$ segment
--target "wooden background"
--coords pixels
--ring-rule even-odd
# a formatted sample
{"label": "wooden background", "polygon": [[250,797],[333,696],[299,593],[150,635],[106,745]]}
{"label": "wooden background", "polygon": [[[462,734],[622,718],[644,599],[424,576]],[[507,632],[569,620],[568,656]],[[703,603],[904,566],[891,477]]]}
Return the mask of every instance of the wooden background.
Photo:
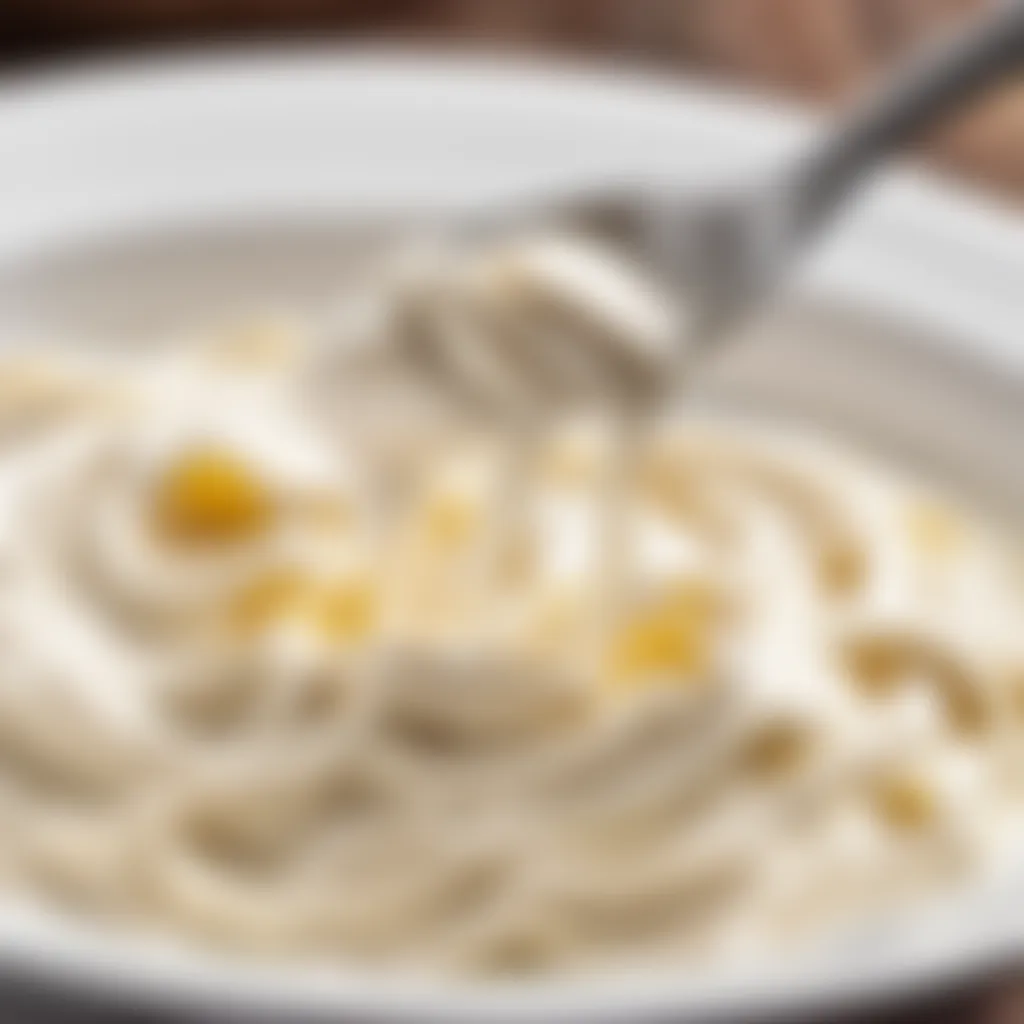
{"label": "wooden background", "polygon": [[[685,68],[828,105],[838,103],[921,39],[975,13],[993,0],[0,0],[0,68],[36,65],[86,53],[171,45],[186,42],[290,36],[350,39],[397,39],[594,56],[623,66]],[[1024,199],[1024,80],[991,97],[921,146],[926,157],[946,172],[968,178],[1018,206]],[[956,985],[915,1004],[859,1019],[897,1024],[1024,1024],[1024,983],[1010,970],[966,986]],[[0,1023],[30,1018],[0,997]],[[67,1024],[82,1019],[65,1008],[57,1016]]]}

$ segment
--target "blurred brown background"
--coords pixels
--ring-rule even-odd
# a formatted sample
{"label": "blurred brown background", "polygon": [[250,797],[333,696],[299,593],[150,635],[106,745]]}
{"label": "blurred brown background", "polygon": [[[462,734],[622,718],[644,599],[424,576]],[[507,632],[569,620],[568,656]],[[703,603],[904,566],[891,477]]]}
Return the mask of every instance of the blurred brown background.
{"label": "blurred brown background", "polygon": [[[21,64],[73,53],[185,42],[289,35],[320,38],[441,40],[447,43],[581,54],[639,66],[678,67],[739,80],[822,103],[836,103],[919,40],[977,12],[993,0],[0,0],[0,62]],[[1021,82],[984,102],[924,147],[939,164],[1019,199],[1024,198],[1024,86]]]}
{"label": "blurred brown background", "polygon": [[[187,43],[291,37],[356,41],[403,40],[595,57],[622,66],[678,68],[825,104],[837,104],[917,42],[976,13],[995,0],[0,0],[0,67],[23,68],[75,56]],[[922,147],[928,158],[946,171],[972,180],[1017,204],[1024,200],[1024,80],[981,103]],[[1004,974],[874,1019],[910,1024],[1024,1024],[1024,986]]]}

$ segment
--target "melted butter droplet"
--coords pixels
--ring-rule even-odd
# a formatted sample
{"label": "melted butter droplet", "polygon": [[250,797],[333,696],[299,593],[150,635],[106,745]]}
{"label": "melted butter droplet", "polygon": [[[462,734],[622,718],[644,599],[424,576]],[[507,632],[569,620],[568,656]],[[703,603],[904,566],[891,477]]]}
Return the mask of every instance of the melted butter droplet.
{"label": "melted butter droplet", "polygon": [[706,672],[710,665],[716,614],[710,594],[700,586],[681,585],[672,588],[651,606],[628,620],[613,642],[607,660],[612,683],[628,686],[687,681]]}
{"label": "melted butter droplet", "polygon": [[312,592],[308,600],[309,615],[319,632],[330,640],[338,642],[356,642],[367,638],[374,631],[378,616],[377,596],[371,582],[361,579],[348,579],[333,582]]}
{"label": "melted butter droplet", "polygon": [[243,460],[224,450],[209,449],[194,452],[184,457],[170,468],[158,489],[155,501],[155,520],[158,531],[165,539],[181,544],[216,545],[254,539],[269,528],[273,519],[273,501],[265,485]]}

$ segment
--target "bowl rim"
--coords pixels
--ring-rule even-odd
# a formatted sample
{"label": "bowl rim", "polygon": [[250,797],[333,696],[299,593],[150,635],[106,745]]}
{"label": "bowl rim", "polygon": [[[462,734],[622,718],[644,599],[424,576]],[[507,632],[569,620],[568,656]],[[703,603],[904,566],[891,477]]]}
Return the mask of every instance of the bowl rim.
{"label": "bowl rim", "polygon": [[[11,78],[0,89],[0,208],[17,243],[0,254],[15,261],[45,233],[38,223],[19,224],[16,197],[4,197],[3,156],[28,141],[55,140],[75,149],[91,126],[126,137],[140,117],[194,111],[212,95],[225,95],[246,110],[258,110],[270,91],[285,86],[293,98],[357,93],[367,104],[424,90],[433,97],[435,118],[457,108],[481,117],[495,104],[519,117],[543,117],[546,109],[598,125],[637,118],[666,125],[689,120],[736,162],[741,155],[781,154],[813,129],[813,117],[687,79],[544,61],[403,50],[302,45],[222,50],[106,62]],[[49,920],[10,914],[0,917],[0,966],[130,999],[320,1016],[370,1014],[388,1020],[613,1020],[628,1016],[691,1018],[723,1013],[764,1014],[842,1000],[885,998],[938,978],[948,980],[987,967],[1024,948],[1024,928],[1012,926],[993,910],[1006,902],[1006,889],[999,885],[978,898],[969,927],[930,929],[955,941],[925,943],[861,965],[735,976],[587,978],[510,985],[403,979],[400,984],[353,972],[279,969],[228,962],[170,947],[144,945]],[[1024,372],[1024,346],[1016,344],[1024,306],[1012,260],[1024,251],[1024,220],[993,203],[913,168],[890,173],[847,231],[799,276],[796,288],[935,326],[937,342],[1018,382]],[[963,903],[934,908],[958,921]],[[62,243],[59,229],[47,242]]]}

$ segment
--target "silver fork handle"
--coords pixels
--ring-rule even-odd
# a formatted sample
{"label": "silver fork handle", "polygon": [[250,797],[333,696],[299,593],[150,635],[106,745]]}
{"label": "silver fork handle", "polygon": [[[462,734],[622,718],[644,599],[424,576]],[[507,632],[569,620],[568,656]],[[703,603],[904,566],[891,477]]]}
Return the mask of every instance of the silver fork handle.
{"label": "silver fork handle", "polygon": [[793,212],[797,234],[813,233],[854,190],[871,167],[1000,79],[1024,71],[1024,0],[1006,0],[971,26],[921,53],[896,78],[855,108],[794,170],[795,208]]}

